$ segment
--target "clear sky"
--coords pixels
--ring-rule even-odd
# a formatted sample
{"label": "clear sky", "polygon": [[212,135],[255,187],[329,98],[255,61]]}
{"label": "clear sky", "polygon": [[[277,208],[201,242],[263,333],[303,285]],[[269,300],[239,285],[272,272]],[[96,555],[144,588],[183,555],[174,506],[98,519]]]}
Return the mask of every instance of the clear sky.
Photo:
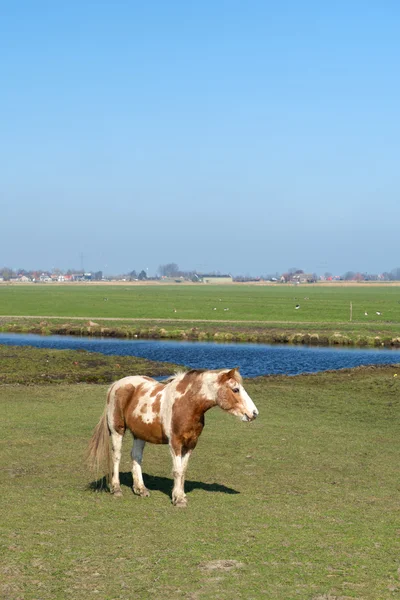
{"label": "clear sky", "polygon": [[357,270],[374,273],[400,266],[400,3],[396,0],[279,1],[267,0],[200,0],[108,1],[0,0],[0,199],[1,205],[0,266],[49,269],[80,268],[83,253],[85,269],[116,273],[145,269],[154,275],[159,265],[175,261],[181,268],[258,275],[295,267],[318,273]]}

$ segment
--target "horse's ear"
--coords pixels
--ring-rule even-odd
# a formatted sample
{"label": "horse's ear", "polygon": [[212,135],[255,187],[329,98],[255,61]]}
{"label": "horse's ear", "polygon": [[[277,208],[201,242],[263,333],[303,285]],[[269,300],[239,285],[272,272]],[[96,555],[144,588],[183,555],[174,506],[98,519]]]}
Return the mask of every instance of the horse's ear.
{"label": "horse's ear", "polygon": [[239,367],[238,367],[230,370],[227,374],[227,378],[229,379],[231,378],[236,379],[238,374],[239,374]]}

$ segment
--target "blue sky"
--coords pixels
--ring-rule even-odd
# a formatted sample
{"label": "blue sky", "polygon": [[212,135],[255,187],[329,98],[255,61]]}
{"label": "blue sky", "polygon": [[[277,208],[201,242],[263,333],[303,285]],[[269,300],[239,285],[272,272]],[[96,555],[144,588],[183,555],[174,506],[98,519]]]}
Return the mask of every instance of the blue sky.
{"label": "blue sky", "polygon": [[400,78],[400,4],[395,1],[235,1],[79,1],[59,2],[0,0],[0,195],[1,209],[0,266],[49,269],[80,267],[82,253],[85,268],[113,273],[145,269],[154,274],[161,263],[176,262],[183,269],[262,275],[295,267],[318,273],[354,270],[378,272],[400,266],[399,246],[400,204]]}

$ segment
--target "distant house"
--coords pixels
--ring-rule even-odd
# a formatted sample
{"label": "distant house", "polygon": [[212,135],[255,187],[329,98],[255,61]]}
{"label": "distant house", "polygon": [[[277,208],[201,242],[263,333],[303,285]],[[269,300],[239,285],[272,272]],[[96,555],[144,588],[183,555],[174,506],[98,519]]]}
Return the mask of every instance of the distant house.
{"label": "distant house", "polygon": [[231,275],[203,275],[202,278],[203,283],[210,284],[228,284],[233,283],[233,279]]}
{"label": "distant house", "polygon": [[299,274],[296,274],[292,276],[292,282],[295,283],[309,283],[315,281],[315,278],[313,274],[310,274],[303,273]]}

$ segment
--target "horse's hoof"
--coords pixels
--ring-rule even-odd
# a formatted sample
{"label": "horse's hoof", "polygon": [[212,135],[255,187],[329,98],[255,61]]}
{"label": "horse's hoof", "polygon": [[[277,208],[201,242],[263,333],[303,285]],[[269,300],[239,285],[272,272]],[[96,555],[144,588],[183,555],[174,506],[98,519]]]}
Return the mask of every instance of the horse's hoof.
{"label": "horse's hoof", "polygon": [[187,501],[185,498],[174,502],[173,501],[174,506],[178,508],[186,508],[187,506]]}
{"label": "horse's hoof", "polygon": [[115,497],[122,497],[123,495],[121,490],[119,489],[112,491],[112,495]]}
{"label": "horse's hoof", "polygon": [[150,493],[148,489],[146,488],[133,488],[133,490],[134,494],[139,496],[142,497],[150,497]]}

